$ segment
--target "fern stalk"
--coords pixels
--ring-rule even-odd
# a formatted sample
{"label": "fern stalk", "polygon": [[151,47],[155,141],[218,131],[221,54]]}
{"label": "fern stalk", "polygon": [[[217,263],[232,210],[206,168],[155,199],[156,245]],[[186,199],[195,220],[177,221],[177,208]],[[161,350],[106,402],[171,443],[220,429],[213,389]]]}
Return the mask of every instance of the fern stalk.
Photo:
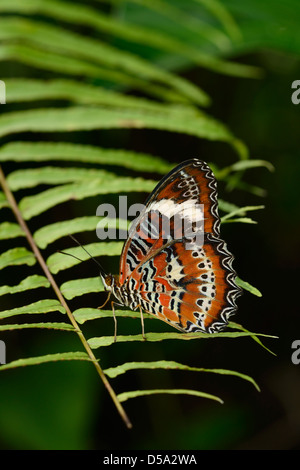
{"label": "fern stalk", "polygon": [[39,249],[36,244],[32,235],[20,211],[16,201],[8,185],[1,166],[0,167],[0,183],[3,189],[5,195],[20,226],[24,232],[28,242],[35,256],[51,285],[57,297],[61,304],[65,309],[68,317],[89,357],[91,361],[94,365],[103,383],[111,397],[119,413],[127,428],[132,428],[132,425],[128,417],[115,392],[111,386],[94,354],[77,323],[57,284],[48,267]]}

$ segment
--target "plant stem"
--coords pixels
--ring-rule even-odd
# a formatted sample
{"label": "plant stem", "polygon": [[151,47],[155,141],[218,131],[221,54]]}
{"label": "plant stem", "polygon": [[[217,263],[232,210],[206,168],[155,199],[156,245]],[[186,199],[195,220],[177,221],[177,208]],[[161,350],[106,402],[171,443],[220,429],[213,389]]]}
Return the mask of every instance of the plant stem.
{"label": "plant stem", "polygon": [[8,185],[1,166],[0,167],[0,183],[13,212],[20,226],[23,230],[26,236],[28,242],[39,263],[51,285],[55,293],[61,304],[65,309],[69,319],[81,341],[90,359],[93,363],[103,383],[111,397],[117,409],[117,410],[128,429],[133,427],[123,407],[117,397],[107,378],[98,362],[85,337],[78,325],[54,278],[51,273],[39,249],[36,244],[32,235],[20,211],[16,201]]}

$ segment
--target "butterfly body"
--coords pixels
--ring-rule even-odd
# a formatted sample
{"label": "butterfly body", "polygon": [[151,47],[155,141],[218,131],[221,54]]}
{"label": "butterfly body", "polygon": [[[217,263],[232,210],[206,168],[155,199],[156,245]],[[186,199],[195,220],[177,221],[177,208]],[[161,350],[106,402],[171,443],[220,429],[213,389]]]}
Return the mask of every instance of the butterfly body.
{"label": "butterfly body", "polygon": [[218,211],[216,180],[209,166],[201,160],[193,159],[181,164],[164,177],[151,194],[146,202],[144,209],[131,227],[121,255],[119,276],[106,275],[102,276],[105,287],[112,293],[121,304],[133,310],[139,309],[153,315],[185,333],[201,331],[208,333],[218,332],[226,326],[229,317],[237,311],[235,300],[242,292],[235,282],[236,274],[232,267],[233,256],[228,250],[226,244],[220,237],[220,222]]}

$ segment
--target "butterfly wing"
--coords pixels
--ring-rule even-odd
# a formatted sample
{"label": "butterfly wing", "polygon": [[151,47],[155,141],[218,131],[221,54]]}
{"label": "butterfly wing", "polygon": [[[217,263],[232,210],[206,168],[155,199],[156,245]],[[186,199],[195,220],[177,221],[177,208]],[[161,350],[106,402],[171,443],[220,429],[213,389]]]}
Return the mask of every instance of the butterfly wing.
{"label": "butterfly wing", "polygon": [[[146,200],[144,209],[130,228],[127,240],[124,245],[120,261],[120,284],[124,283],[142,259],[149,254],[150,250],[154,251],[163,245],[167,239],[163,235],[163,223],[159,224],[155,214],[160,214],[165,219],[169,220],[177,216],[183,218],[191,213],[195,221],[199,215],[204,221],[204,231],[218,237],[220,233],[220,223],[218,212],[216,181],[212,172],[206,163],[196,159],[191,159],[179,165],[163,178]],[[199,204],[203,205],[204,210],[200,215],[197,209]]]}
{"label": "butterfly wing", "polygon": [[163,248],[156,255],[149,259],[133,272],[130,278],[139,294],[141,307],[146,311],[169,323],[176,328],[186,332],[202,331],[212,333],[221,330],[227,323],[228,319],[236,310],[236,297],[240,294],[240,290],[235,283],[235,273],[232,268],[233,257],[229,252],[224,242],[207,234],[201,247],[195,244],[193,250],[186,250],[183,242],[175,242]]}
{"label": "butterfly wing", "polygon": [[130,230],[128,239],[124,246],[120,263],[120,284],[125,286],[138,297],[140,306],[146,311],[169,323],[173,326],[185,332],[196,331],[214,332],[219,330],[226,325],[228,317],[236,311],[235,299],[242,292],[235,283],[236,275],[232,267],[233,257],[220,237],[220,222],[218,214],[216,181],[212,172],[205,162],[194,159],[183,163],[170,172],[156,187],[146,202],[146,206]]}

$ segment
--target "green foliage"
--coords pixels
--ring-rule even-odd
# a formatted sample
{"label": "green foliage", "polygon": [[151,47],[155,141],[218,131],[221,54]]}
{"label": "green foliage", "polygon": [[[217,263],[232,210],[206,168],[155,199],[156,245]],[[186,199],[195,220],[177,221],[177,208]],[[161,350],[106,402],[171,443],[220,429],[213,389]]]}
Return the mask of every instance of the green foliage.
{"label": "green foliage", "polygon": [[164,369],[185,370],[197,372],[203,372],[220,374],[227,375],[234,375],[243,378],[247,380],[253,384],[258,391],[259,387],[251,377],[238,373],[233,371],[221,369],[207,369],[201,368],[191,367],[178,363],[174,361],[157,361],[153,362],[134,362],[130,363],[128,362],[122,365],[104,370],[109,377],[113,378],[132,370],[139,368],[140,369],[156,369],[160,368]]}
{"label": "green foliage", "polygon": [[118,399],[123,402],[131,398],[156,394],[174,394],[178,395],[181,394],[190,395],[198,397],[205,398],[218,401],[218,402],[223,403],[223,402],[219,397],[203,392],[188,389],[152,389],[150,390],[139,390],[124,392],[118,395]]}
{"label": "green foliage", "polygon": [[20,307],[13,309],[1,311],[0,316],[1,319],[6,318],[17,315],[28,314],[37,314],[46,313],[54,311],[58,311],[61,313],[65,313],[64,307],[55,299],[44,299],[39,301],[38,301],[26,306]]}
{"label": "green foliage", "polygon": [[6,268],[6,267],[10,266],[26,264],[30,265],[30,266],[35,264],[36,260],[32,252],[28,251],[26,248],[22,247],[16,247],[5,252],[0,255],[0,269]]}
{"label": "green foliage", "polygon": [[[41,364],[47,362],[51,362],[71,360],[89,360],[89,356],[85,353],[79,352],[71,352],[69,353],[65,353],[49,354],[44,356],[24,359],[20,359],[4,365],[0,366],[0,370],[5,370],[10,369],[16,367],[22,367],[30,365],[34,365]],[[55,328],[55,324],[52,324],[51,328]]]}
{"label": "green foliage", "polygon": [[10,286],[6,285],[0,287],[0,295],[3,295],[8,293],[12,294],[14,293],[27,291],[29,289],[34,289],[42,287],[50,287],[50,283],[49,282],[44,276],[36,275],[31,275],[33,276],[29,276],[21,281],[18,285],[14,286]]}
{"label": "green foliage", "polygon": [[[83,4],[74,6],[67,2],[50,0],[1,0],[0,11],[7,14],[0,19],[0,61],[12,61],[32,69],[32,77],[6,78],[7,102],[16,106],[0,115],[0,160],[8,176],[1,175],[0,206],[3,218],[0,228],[0,239],[5,241],[18,239],[13,246],[0,255],[0,269],[28,265],[29,274],[12,286],[0,286],[0,295],[37,292],[36,301],[0,311],[0,319],[18,316],[19,323],[1,324],[1,331],[42,328],[67,332],[78,335],[85,352],[73,351],[19,359],[1,366],[0,370],[57,361],[76,360],[92,362],[107,388],[108,377],[113,378],[130,370],[149,369],[175,369],[237,376],[250,382],[258,388],[253,379],[242,373],[221,369],[209,369],[190,367],[173,361],[129,362],[102,370],[92,350],[105,346],[114,347],[114,336],[87,337],[79,325],[113,316],[111,311],[86,308],[71,311],[66,301],[104,290],[100,278],[69,279],[59,285],[56,275],[88,259],[88,255],[79,247],[65,248],[64,252],[78,257],[66,256],[51,247],[54,242],[60,242],[66,235],[94,231],[101,218],[82,214],[77,218],[66,212],[63,219],[41,223],[38,216],[45,216],[70,201],[86,201],[97,196],[106,198],[113,194],[150,193],[161,176],[175,165],[158,156],[121,148],[110,148],[67,141],[70,134],[76,132],[141,129],[152,129],[230,145],[238,161],[219,169],[212,161],[217,178],[232,189],[247,190],[250,195],[260,193],[262,189],[247,185],[242,176],[253,168],[274,169],[267,161],[249,159],[246,145],[237,138],[226,125],[199,108],[209,106],[211,99],[203,89],[169,68],[118,45],[119,39],[129,44],[143,45],[163,53],[170,52],[182,60],[218,73],[251,78],[259,76],[258,68],[232,62],[221,58],[220,50],[228,50],[240,40],[240,32],[232,16],[219,2],[200,1],[213,21],[194,19],[169,2],[141,2],[159,15],[165,15],[200,40],[201,48],[186,43],[179,37],[144,26],[139,27]],[[175,332],[156,332],[151,330],[157,323],[153,318],[146,333],[148,343],[171,339],[175,341],[252,337],[261,345],[258,335],[235,325],[235,330],[213,335],[186,335]],[[205,392],[181,389],[138,390],[117,394],[110,387],[109,392],[123,420],[130,426],[120,403],[130,398],[159,393],[188,394],[221,402],[220,398]],[[262,204],[240,207],[221,198],[222,222],[256,223],[246,214],[263,208]],[[84,245],[92,257],[120,256],[122,242],[99,242]],[[143,341],[142,335],[118,335],[117,343]],[[260,291],[240,279],[239,286],[260,297]],[[90,37],[76,32],[75,24],[91,29]],[[116,317],[140,317],[136,312],[116,311]],[[52,74],[50,79],[35,79],[36,70]],[[64,321],[49,321],[51,313],[64,314]],[[127,229],[128,221],[119,219],[118,228]],[[27,320],[32,315],[41,315],[41,321]],[[18,138],[18,133],[29,133],[30,139]],[[7,208],[11,208],[19,223],[12,222],[12,214]],[[26,321],[22,322],[22,315],[26,315]],[[148,325],[149,315],[144,314]],[[110,39],[100,39],[104,34]],[[213,48],[206,48],[207,41]],[[30,246],[26,245],[24,234]]]}
{"label": "green foliage", "polygon": [[[185,334],[164,332],[165,333],[147,333],[146,337],[147,341],[152,342],[174,339],[190,340],[194,339],[198,340],[201,339],[228,338],[239,338],[245,336],[250,336],[254,337],[263,336],[271,337],[268,335],[261,335],[256,333],[244,332],[236,331],[238,332],[231,332],[227,331],[225,332],[216,333],[212,334],[198,333],[186,335]],[[89,344],[92,349],[96,349],[100,347],[112,345],[114,342],[114,337],[102,337],[89,338]],[[143,335],[130,335],[126,336],[118,335],[118,342],[139,341],[144,341]]]}

